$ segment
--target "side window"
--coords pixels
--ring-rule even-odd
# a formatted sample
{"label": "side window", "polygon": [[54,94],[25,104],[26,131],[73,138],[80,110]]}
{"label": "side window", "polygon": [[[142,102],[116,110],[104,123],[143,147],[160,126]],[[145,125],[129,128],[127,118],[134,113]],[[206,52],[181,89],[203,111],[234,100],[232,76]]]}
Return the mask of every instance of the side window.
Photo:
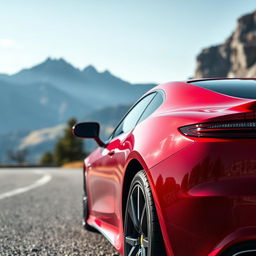
{"label": "side window", "polygon": [[122,133],[124,133],[128,132],[133,129],[136,125],[143,112],[154,97],[156,93],[152,93],[146,96],[133,107],[123,120],[118,126],[114,132],[113,136],[111,137],[115,137]]}
{"label": "side window", "polygon": [[157,92],[157,93],[154,98],[147,107],[143,114],[142,115],[139,121],[140,122],[141,122],[151,115],[163,102],[164,100],[164,98],[161,92]]}

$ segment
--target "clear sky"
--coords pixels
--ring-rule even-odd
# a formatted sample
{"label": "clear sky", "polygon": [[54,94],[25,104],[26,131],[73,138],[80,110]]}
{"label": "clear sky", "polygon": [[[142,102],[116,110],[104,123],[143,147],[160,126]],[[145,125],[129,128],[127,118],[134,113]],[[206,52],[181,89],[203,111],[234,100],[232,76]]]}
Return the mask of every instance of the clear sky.
{"label": "clear sky", "polygon": [[240,16],[256,9],[256,0],[250,0],[117,0],[10,0],[6,1],[0,0],[0,73],[13,73],[41,62],[49,56],[55,58],[64,58],[78,68],[83,68],[91,63],[100,71],[107,69],[116,75],[126,80],[134,82],[164,82],[172,80],[184,80],[194,74],[196,55],[205,47],[221,43],[229,36],[236,26],[236,20]]}

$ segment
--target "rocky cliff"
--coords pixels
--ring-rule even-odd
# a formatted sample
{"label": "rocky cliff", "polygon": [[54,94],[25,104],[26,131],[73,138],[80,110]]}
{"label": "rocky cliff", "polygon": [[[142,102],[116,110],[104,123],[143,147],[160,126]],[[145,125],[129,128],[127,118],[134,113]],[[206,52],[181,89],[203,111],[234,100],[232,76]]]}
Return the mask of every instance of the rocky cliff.
{"label": "rocky cliff", "polygon": [[235,30],[232,34],[223,44],[203,49],[201,53],[197,57],[197,65],[194,77],[196,78],[203,77],[256,77],[256,10],[255,12],[245,15],[238,19],[237,25]]}

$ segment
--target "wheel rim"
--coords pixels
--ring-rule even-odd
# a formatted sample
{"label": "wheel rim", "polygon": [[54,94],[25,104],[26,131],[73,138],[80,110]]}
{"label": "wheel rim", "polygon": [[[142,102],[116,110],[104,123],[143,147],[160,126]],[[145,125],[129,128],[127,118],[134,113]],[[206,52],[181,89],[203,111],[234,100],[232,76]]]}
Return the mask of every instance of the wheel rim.
{"label": "wheel rim", "polygon": [[148,235],[148,227],[147,210],[145,196],[140,184],[136,184],[133,188],[128,200],[125,221],[125,250],[127,256],[144,256],[148,255],[149,240]]}
{"label": "wheel rim", "polygon": [[250,256],[255,255],[256,251],[255,249],[250,249],[252,250],[245,250],[238,252],[232,255],[235,256],[244,256],[248,255],[249,256],[250,255],[252,255]]}

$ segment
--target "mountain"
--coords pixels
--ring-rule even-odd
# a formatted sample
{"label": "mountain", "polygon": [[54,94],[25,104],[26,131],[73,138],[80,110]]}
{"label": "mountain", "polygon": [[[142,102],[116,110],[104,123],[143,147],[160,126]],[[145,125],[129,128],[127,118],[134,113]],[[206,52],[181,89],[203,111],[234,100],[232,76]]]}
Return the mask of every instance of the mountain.
{"label": "mountain", "polygon": [[25,131],[58,125],[63,123],[69,118],[74,116],[80,118],[96,110],[110,106],[122,104],[130,104],[143,94],[154,86],[154,84],[132,84],[121,79],[115,76],[108,71],[98,72],[93,66],[89,66],[81,70],[74,67],[63,59],[56,59],[48,58],[43,62],[31,68],[24,69],[13,75],[0,74],[0,99],[1,119],[0,133],[4,133],[16,131]]}
{"label": "mountain", "polygon": [[54,125],[65,122],[69,117],[74,115],[81,116],[91,111],[92,109],[90,105],[85,102],[81,102],[72,97],[50,84],[41,82],[36,82],[22,86],[3,81],[0,80],[0,98],[1,118],[2,122],[0,128],[0,133],[4,133],[10,131],[30,130],[40,128],[51,125]]}
{"label": "mountain", "polygon": [[92,104],[92,108],[97,109],[110,105],[124,104],[132,102],[155,85],[153,84],[132,84],[121,79],[115,76],[108,71],[98,72],[92,65],[80,70],[74,67],[63,59],[57,59],[47,58],[44,62],[29,69],[25,69],[7,78],[7,80],[20,85],[28,84],[36,82],[49,83],[53,85],[57,88],[78,99],[78,100]]}
{"label": "mountain", "polygon": [[234,31],[231,35],[223,44],[218,45],[203,49],[201,53],[197,57],[197,65],[195,73],[194,78],[207,77],[256,77],[256,11],[251,13],[243,16],[238,19],[237,25]]}

